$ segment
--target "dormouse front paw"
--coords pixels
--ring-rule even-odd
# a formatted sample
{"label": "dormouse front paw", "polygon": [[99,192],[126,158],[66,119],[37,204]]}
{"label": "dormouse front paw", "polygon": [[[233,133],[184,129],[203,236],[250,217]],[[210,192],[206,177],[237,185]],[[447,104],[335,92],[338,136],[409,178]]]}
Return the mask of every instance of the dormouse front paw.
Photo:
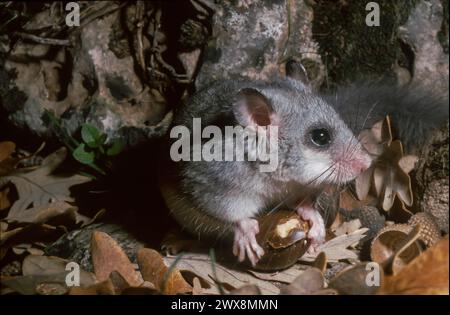
{"label": "dormouse front paw", "polygon": [[256,236],[259,232],[259,225],[257,220],[248,218],[239,221],[235,223],[234,228],[234,235],[233,254],[238,257],[239,262],[243,262],[247,256],[254,267],[259,260],[264,254],[264,249],[260,246],[256,240]]}
{"label": "dormouse front paw", "polygon": [[322,217],[318,211],[312,207],[308,206],[299,206],[296,210],[300,217],[304,220],[310,222],[311,226],[307,236],[311,240],[311,244],[308,250],[308,253],[315,253],[318,251],[318,247],[325,242],[325,238],[326,232],[325,225]]}

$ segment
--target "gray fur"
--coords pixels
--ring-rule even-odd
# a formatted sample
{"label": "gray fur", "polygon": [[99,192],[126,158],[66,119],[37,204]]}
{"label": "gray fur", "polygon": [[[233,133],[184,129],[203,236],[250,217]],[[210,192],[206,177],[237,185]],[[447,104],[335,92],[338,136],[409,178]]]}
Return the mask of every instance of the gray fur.
{"label": "gray fur", "polygon": [[376,122],[389,115],[391,119],[391,124],[395,138],[401,140],[407,152],[412,153],[424,146],[432,132],[448,123],[449,116],[448,97],[433,92],[417,85],[408,85],[401,87],[384,83],[373,83],[361,82],[345,87],[339,87],[335,93],[323,96],[330,103],[356,134],[365,128],[369,128]]}
{"label": "gray fur", "polygon": [[[310,168],[310,162],[305,155],[306,148],[315,155],[323,155],[329,158],[343,154],[344,148],[353,147],[353,154],[357,154],[362,149],[351,132],[337,114],[322,98],[315,95],[306,87],[294,80],[278,78],[271,82],[237,81],[228,81],[216,83],[194,95],[190,102],[176,114],[174,125],[184,125],[192,130],[192,117],[202,117],[202,128],[206,125],[215,125],[220,126],[237,124],[232,111],[235,96],[241,89],[248,88],[256,89],[268,99],[280,121],[279,130],[279,166],[274,173],[260,173],[257,167],[260,162],[221,162],[217,161],[179,162],[181,167],[181,186],[185,195],[202,211],[227,223],[235,222],[244,218],[253,217],[263,210],[270,208],[291,193],[301,191],[301,195],[309,195],[323,183],[334,183],[345,178],[346,174],[336,174],[330,177],[328,173],[305,176],[315,171]],[[307,133],[311,127],[325,126],[331,129],[334,142],[325,150],[311,147]],[[316,176],[320,177],[315,181],[310,179]]]}

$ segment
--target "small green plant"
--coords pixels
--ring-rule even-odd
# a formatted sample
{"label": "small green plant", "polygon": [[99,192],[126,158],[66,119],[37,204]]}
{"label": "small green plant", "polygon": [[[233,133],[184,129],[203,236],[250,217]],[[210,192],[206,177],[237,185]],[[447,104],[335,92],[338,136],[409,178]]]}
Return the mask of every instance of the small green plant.
{"label": "small green plant", "polygon": [[105,155],[110,157],[118,154],[122,151],[123,147],[123,143],[120,139],[116,139],[107,145],[106,142],[107,137],[106,134],[100,132],[96,127],[89,123],[84,123],[81,128],[81,135],[82,141],[74,150],[72,154],[74,158],[78,161],[83,164],[89,165],[93,164],[96,160],[100,159]]}
{"label": "small green plant", "polygon": [[49,111],[45,111],[42,118],[45,123],[49,125],[60,141],[64,143],[71,152],[74,159],[83,164],[95,170],[102,175],[106,174],[104,170],[97,165],[102,161],[106,161],[108,157],[112,157],[117,155],[124,149],[124,142],[120,139],[115,139],[106,144],[107,137],[106,134],[102,133],[93,125],[89,123],[84,123],[81,127],[81,141],[79,141],[73,137],[67,134],[61,123],[61,120],[55,116],[53,112]]}

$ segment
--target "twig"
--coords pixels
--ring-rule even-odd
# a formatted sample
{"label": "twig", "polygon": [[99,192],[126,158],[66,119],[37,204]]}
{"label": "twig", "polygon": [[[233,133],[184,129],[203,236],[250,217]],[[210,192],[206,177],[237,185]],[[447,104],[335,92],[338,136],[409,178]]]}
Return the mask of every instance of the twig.
{"label": "twig", "polygon": [[143,76],[144,74],[144,79],[147,79],[147,72],[144,70],[146,69],[143,48],[143,41],[142,34],[144,23],[143,19],[144,11],[144,4],[141,0],[136,3],[136,15],[137,21],[138,21],[136,26],[137,28],[136,36],[137,46],[138,61],[142,70]]}
{"label": "twig", "polygon": [[186,75],[184,74],[178,74],[174,68],[170,65],[164,61],[158,49],[154,49],[154,54],[156,59],[161,65],[164,68],[175,78],[181,79],[184,80],[186,79]]}
{"label": "twig", "polygon": [[[158,8],[155,14],[154,21],[153,34],[152,47],[150,48],[155,49],[156,49],[157,45],[157,38],[156,36],[158,27],[159,27],[161,16],[162,13],[160,8]],[[155,67],[154,58],[154,54],[152,53],[150,57],[150,66],[151,68],[156,70]]]}
{"label": "twig", "polygon": [[40,37],[35,35],[19,32],[14,33],[22,38],[27,39],[28,39],[37,43],[47,45],[72,46],[69,40],[65,39],[57,39]]}

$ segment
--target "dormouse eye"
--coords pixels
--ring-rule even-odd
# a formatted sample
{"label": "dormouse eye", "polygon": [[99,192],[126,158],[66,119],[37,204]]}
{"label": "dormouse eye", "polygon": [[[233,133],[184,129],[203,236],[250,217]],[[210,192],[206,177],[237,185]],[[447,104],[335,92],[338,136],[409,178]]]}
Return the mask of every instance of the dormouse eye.
{"label": "dormouse eye", "polygon": [[328,145],[331,141],[331,138],[330,133],[327,129],[323,128],[317,128],[319,129],[315,129],[311,130],[310,134],[311,140],[313,144],[320,147]]}

